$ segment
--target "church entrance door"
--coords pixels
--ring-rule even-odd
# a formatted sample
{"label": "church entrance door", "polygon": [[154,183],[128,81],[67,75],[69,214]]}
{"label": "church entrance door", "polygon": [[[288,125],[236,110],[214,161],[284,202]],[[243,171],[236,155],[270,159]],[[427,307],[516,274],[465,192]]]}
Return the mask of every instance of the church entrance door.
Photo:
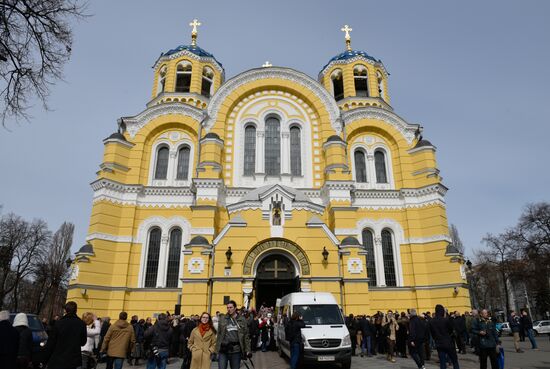
{"label": "church entrance door", "polygon": [[254,283],[257,309],[259,309],[262,305],[270,307],[275,307],[276,299],[290,293],[299,291],[300,287],[299,276],[296,276],[294,264],[285,256],[278,254],[268,256],[260,262],[257,269],[256,278]]}

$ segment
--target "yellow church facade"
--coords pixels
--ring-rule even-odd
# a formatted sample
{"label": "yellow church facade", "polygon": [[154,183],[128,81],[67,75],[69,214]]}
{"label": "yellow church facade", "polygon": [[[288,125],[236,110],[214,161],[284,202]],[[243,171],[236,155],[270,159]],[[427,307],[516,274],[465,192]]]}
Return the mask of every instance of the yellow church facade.
{"label": "yellow church facade", "polygon": [[438,302],[453,310],[470,309],[462,257],[450,243],[445,204],[446,187],[442,184],[435,158],[436,147],[422,137],[420,125],[408,122],[393,111],[388,90],[388,74],[382,62],[362,51],[350,49],[349,28],[345,26],[347,48],[324,65],[316,80],[297,70],[265,64],[225,80],[225,70],[213,55],[196,45],[198,22],[193,21],[192,45],[183,45],[162,54],[155,64],[152,96],[142,113],[118,119],[119,131],[104,140],[104,157],[92,186],[94,197],[87,242],[75,255],[67,299],[76,301],[81,309],[93,311],[102,316],[114,316],[123,310],[142,317],[169,310],[189,314],[221,310],[230,298],[249,308],[272,304],[284,294],[296,291],[329,291],[337,298],[346,314],[374,313],[379,310],[416,308],[430,311]]}

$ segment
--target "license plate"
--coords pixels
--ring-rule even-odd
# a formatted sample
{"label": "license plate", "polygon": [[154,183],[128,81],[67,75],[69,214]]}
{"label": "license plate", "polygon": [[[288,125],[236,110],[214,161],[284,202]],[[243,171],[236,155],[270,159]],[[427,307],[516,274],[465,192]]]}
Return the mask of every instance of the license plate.
{"label": "license plate", "polygon": [[335,357],[333,356],[318,356],[318,361],[335,361]]}

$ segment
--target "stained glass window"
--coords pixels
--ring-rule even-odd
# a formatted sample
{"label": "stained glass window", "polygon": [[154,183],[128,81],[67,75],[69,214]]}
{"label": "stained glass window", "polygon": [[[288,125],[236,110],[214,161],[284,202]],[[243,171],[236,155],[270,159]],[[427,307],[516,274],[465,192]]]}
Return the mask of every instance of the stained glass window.
{"label": "stained glass window", "polygon": [[159,148],[157,154],[157,158],[155,172],[155,179],[166,179],[167,177],[168,166],[169,156],[169,150],[168,148],[163,146],[164,147]]}
{"label": "stained glass window", "polygon": [[166,283],[166,287],[174,288],[178,286],[179,274],[179,270],[181,254],[182,232],[179,228],[176,228],[171,231],[170,236],[169,242],[168,259],[167,272]]}
{"label": "stained glass window", "polygon": [[299,176],[302,174],[301,163],[301,133],[299,127],[292,127],[290,130],[290,156],[291,170],[291,174],[295,176]]}
{"label": "stained glass window", "polygon": [[176,179],[179,180],[187,180],[188,178],[189,167],[190,155],[190,149],[188,146],[184,146],[178,151],[177,173]]}
{"label": "stained glass window", "polygon": [[145,279],[145,287],[156,287],[158,270],[159,259],[161,239],[161,232],[160,228],[153,228],[149,234],[149,241],[147,257]]}
{"label": "stained glass window", "polygon": [[244,175],[250,175],[254,174],[255,170],[255,164],[256,142],[256,129],[253,125],[248,125],[245,129],[244,155]]}
{"label": "stained glass window", "polygon": [[356,174],[356,181],[362,183],[368,182],[367,181],[367,175],[366,168],[365,155],[363,151],[361,150],[356,150],[354,153],[355,170]]}
{"label": "stained glass window", "polygon": [[362,233],[363,246],[367,253],[367,274],[370,279],[368,283],[369,286],[377,286],[376,267],[375,261],[374,246],[374,240],[372,231],[368,229],[364,229]]}
{"label": "stained glass window", "polygon": [[266,120],[265,128],[265,170],[267,175],[280,175],[280,163],[281,159],[280,150],[280,123],[278,119],[273,117],[271,117]]}
{"label": "stained glass window", "polygon": [[384,271],[386,286],[396,286],[396,276],[394,259],[394,255],[392,235],[390,231],[386,229],[384,229],[381,234],[382,242],[382,251],[384,266]]}
{"label": "stained glass window", "polygon": [[375,166],[377,183],[387,183],[387,175],[386,170],[385,155],[382,151],[378,150],[379,151],[376,151],[374,155],[375,161]]}

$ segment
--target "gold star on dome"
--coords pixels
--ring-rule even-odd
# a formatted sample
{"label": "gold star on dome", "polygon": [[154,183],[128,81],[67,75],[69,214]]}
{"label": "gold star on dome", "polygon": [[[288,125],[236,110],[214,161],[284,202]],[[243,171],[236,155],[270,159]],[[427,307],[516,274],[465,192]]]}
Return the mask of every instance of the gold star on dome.
{"label": "gold star on dome", "polygon": [[346,49],[349,51],[351,50],[351,39],[350,32],[352,31],[352,27],[351,29],[346,23],[342,29],[341,27],[341,31],[345,32]]}
{"label": "gold star on dome", "polygon": [[201,26],[201,24],[197,19],[193,19],[193,21],[188,25],[192,27],[192,32],[191,36],[192,38],[191,45],[196,47],[198,31],[197,27],[200,26]]}

